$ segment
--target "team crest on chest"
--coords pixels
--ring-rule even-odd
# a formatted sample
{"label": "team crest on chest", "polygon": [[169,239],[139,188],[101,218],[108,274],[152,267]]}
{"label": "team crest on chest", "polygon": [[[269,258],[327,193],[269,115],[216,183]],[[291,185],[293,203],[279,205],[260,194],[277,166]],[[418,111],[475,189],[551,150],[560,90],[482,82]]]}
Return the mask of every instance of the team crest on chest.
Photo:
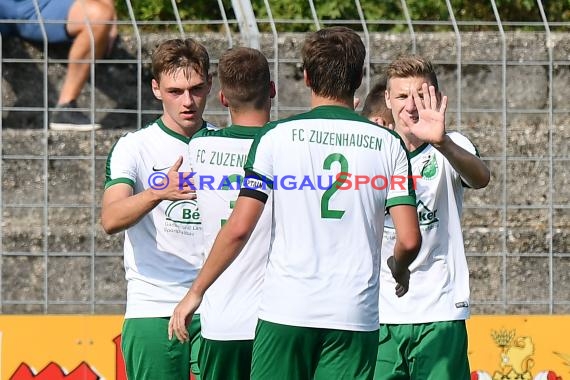
{"label": "team crest on chest", "polygon": [[435,178],[437,174],[438,170],[438,164],[436,159],[435,154],[429,154],[423,162],[423,166],[421,170],[420,169],[420,174],[422,177],[422,179],[429,180]]}

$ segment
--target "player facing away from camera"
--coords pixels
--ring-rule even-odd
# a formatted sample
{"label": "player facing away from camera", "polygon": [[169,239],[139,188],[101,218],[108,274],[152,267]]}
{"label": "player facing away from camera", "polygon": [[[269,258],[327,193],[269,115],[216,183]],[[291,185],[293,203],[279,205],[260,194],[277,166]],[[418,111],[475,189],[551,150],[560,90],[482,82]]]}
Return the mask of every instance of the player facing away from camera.
{"label": "player facing away from camera", "polygon": [[[381,268],[380,299],[380,340],[375,380],[404,380],[411,379],[434,380],[469,380],[470,374],[467,353],[467,335],[465,321],[469,315],[469,275],[460,225],[464,187],[483,188],[489,183],[490,174],[485,164],[481,161],[473,144],[461,134],[445,132],[445,119],[447,98],[440,93],[433,65],[426,59],[416,56],[407,56],[395,60],[387,68],[387,88],[385,92],[385,101],[395,120],[395,130],[401,137],[409,151],[413,175],[416,179],[417,210],[423,242],[420,252],[410,267],[410,289],[404,298],[396,298],[390,290],[395,284],[389,271]],[[390,215],[386,219],[382,251],[383,260],[393,255],[397,242],[397,226]]]}
{"label": "player facing away from camera", "polygon": [[[221,89],[219,95],[222,104],[230,110],[232,125],[220,130],[201,130],[190,141],[190,162],[195,174],[196,193],[201,212],[206,254],[210,250],[219,231],[230,215],[239,193],[244,176],[243,168],[253,139],[269,120],[272,99],[275,95],[275,86],[271,80],[268,61],[262,53],[254,49],[243,47],[237,47],[225,51],[219,59],[218,74]],[[271,232],[271,207],[266,207],[251,236],[240,255],[206,292],[201,309],[202,340],[199,355],[199,365],[202,378],[210,380],[250,380],[252,350],[262,285],[268,256]]]}
{"label": "player facing away from camera", "polygon": [[[273,212],[271,246],[263,288],[252,358],[252,379],[372,379],[376,360],[378,331],[378,287],[382,230],[386,208],[393,215],[398,233],[392,268],[399,283],[396,292],[401,296],[407,291],[406,270],[418,252],[421,242],[411,180],[379,190],[371,186],[348,186],[353,175],[409,178],[410,170],[405,149],[397,135],[385,128],[381,128],[354,112],[354,94],[362,81],[365,47],[357,33],[345,27],[329,27],[307,35],[302,51],[305,82],[311,91],[311,110],[290,118],[268,123],[253,142],[245,169],[246,179],[231,216],[218,234],[206,263],[181,306],[172,316],[168,330],[183,340],[187,339],[186,319],[195,312],[206,290],[236,257],[247,242],[258,221],[271,194]],[[289,191],[277,186],[284,175],[306,186]]]}
{"label": "player facing away from camera", "polygon": [[109,234],[125,231],[124,260],[127,283],[127,302],[122,334],[122,350],[125,361],[127,376],[130,380],[185,379],[190,378],[190,366],[194,375],[199,375],[197,360],[200,325],[199,316],[195,316],[189,325],[190,343],[167,339],[168,321],[176,305],[186,294],[203,263],[204,257],[203,236],[195,196],[188,182],[182,179],[190,174],[188,145],[192,136],[201,129],[215,128],[204,121],[202,116],[211,86],[211,75],[209,71],[209,56],[204,46],[192,39],[173,39],[161,42],[152,55],[152,89],[156,98],[162,102],[163,112],[161,117],[146,127],[121,137],[112,149],[107,159],[105,190],[102,203],[101,219],[104,230]]}

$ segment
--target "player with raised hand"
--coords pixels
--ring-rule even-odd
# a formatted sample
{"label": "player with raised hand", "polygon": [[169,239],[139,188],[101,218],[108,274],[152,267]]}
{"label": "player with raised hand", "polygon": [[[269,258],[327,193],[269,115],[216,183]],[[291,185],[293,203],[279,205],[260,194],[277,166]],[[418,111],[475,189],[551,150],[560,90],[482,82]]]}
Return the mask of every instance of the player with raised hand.
{"label": "player with raised hand", "polygon": [[[380,337],[375,380],[408,380],[415,379],[438,380],[469,380],[470,374],[467,353],[467,334],[465,321],[469,316],[469,275],[460,226],[464,187],[481,188],[486,186],[490,177],[489,171],[479,157],[474,145],[464,136],[456,132],[446,132],[445,117],[447,97],[441,95],[433,65],[427,59],[417,56],[405,56],[395,60],[387,67],[387,87],[384,98],[387,106],[392,112],[396,132],[402,139],[409,152],[412,174],[415,178],[418,217],[422,236],[422,246],[417,257],[408,268],[409,292],[402,298],[397,297],[392,289],[401,282],[388,267],[382,267],[380,275]],[[385,221],[382,250],[382,261],[390,260],[397,248],[397,224],[392,215],[388,214]]]}

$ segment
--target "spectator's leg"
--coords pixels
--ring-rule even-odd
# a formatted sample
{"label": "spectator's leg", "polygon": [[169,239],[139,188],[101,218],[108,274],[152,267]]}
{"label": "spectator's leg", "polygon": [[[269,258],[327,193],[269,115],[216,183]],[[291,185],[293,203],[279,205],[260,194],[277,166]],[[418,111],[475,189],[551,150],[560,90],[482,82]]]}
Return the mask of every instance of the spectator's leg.
{"label": "spectator's leg", "polygon": [[[95,58],[100,58],[105,54],[109,41],[109,37],[112,27],[111,23],[115,17],[115,11],[113,6],[106,1],[96,0],[77,0],[72,5],[69,11],[68,18],[67,31],[70,36],[74,37],[68,56],[69,62],[66,75],[61,89],[58,104],[66,104],[76,99],[79,95],[83,87],[89,76],[90,70],[90,63],[78,63],[77,60],[87,60],[91,59],[91,44],[90,29],[91,29],[95,46]],[[85,22],[88,18],[89,23]]]}
{"label": "spectator's leg", "polygon": [[[108,56],[112,49],[118,36],[118,25],[114,22],[109,33],[107,50],[105,56]],[[113,21],[117,21],[117,17],[114,4],[115,0],[99,0],[102,2],[106,4],[112,9],[113,9]]]}

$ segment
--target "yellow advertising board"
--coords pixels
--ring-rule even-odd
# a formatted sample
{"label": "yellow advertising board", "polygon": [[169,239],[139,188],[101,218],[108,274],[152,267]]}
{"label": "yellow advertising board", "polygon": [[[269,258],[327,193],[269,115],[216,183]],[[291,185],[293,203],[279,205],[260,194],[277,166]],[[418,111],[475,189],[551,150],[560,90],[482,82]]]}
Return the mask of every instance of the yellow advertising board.
{"label": "yellow advertising board", "polygon": [[570,380],[570,316],[474,316],[467,323],[469,338],[469,357],[472,374],[470,380]]}
{"label": "yellow advertising board", "polygon": [[[123,316],[0,316],[0,373],[2,379],[17,380],[126,380],[120,348],[120,334]],[[570,316],[474,316],[468,322],[470,364],[472,372],[470,380],[570,380]]]}
{"label": "yellow advertising board", "polygon": [[120,349],[120,334],[123,320],[121,316],[91,316],[75,315],[73,316],[0,316],[1,352],[1,378],[15,380],[58,380],[62,379],[83,380],[107,379],[126,380]]}

